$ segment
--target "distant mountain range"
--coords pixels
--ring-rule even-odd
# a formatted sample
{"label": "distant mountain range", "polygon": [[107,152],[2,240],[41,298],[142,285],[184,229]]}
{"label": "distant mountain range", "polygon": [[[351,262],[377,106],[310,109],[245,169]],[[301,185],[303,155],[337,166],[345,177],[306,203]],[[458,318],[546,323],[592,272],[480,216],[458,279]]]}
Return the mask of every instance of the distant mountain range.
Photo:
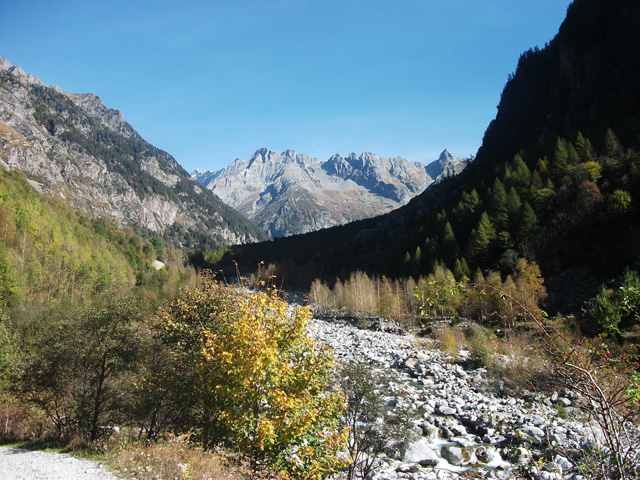
{"label": "distant mountain range", "polygon": [[46,86],[34,75],[25,73],[19,66],[14,66],[7,60],[0,57],[0,166],[25,172],[32,186],[40,192],[60,198],[75,208],[95,217],[115,217],[121,226],[131,226],[162,235],[177,244],[192,248],[210,248],[267,239],[262,231],[207,190],[200,187],[176,161],[171,155],[150,145],[125,121],[121,112],[105,107],[100,98],[92,93],[76,94],[63,92],[57,87]]}
{"label": "distant mountain range", "polygon": [[238,159],[226,168],[217,171],[197,170],[191,174],[194,179],[259,226],[273,238],[309,232],[383,214],[404,205],[434,182],[461,172],[469,160],[455,157],[445,149],[437,160],[427,165],[416,162],[410,162],[400,157],[382,158],[370,153],[363,153],[359,156],[353,153],[346,157],[336,154],[325,162],[290,150],[278,153],[263,148],[259,150],[247,161]]}

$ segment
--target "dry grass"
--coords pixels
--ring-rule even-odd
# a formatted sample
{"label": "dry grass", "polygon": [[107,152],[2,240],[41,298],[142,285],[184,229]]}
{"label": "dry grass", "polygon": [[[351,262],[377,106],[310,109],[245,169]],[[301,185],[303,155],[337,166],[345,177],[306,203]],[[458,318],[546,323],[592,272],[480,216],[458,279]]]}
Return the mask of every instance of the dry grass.
{"label": "dry grass", "polygon": [[170,440],[150,443],[126,443],[120,442],[107,448],[105,455],[107,461],[110,465],[113,473],[121,477],[142,480],[228,480],[232,479],[243,480],[258,478],[243,467],[235,464],[229,457],[223,454],[211,452],[185,442]]}
{"label": "dry grass", "polygon": [[445,325],[434,331],[434,337],[438,342],[440,350],[448,356],[454,362],[459,359],[459,352],[466,344],[466,338],[462,329],[457,327],[453,327],[449,325]]}
{"label": "dry grass", "polygon": [[494,343],[495,347],[494,359],[489,366],[489,370],[493,378],[498,379],[509,389],[515,391],[545,391],[550,389],[552,381],[549,377],[548,359],[546,353],[542,347],[540,339],[533,335],[528,330],[519,333],[508,332],[506,337]]}
{"label": "dry grass", "polygon": [[468,350],[469,354],[466,360],[476,367],[485,367],[489,371],[490,377],[495,380],[495,388],[500,391],[505,388],[513,393],[527,391],[531,392],[548,390],[554,387],[548,366],[548,359],[544,351],[541,347],[540,340],[528,330],[519,332],[509,329],[504,338],[499,338],[490,330],[479,325],[472,324],[464,327],[458,326],[443,325],[434,330],[433,336],[439,349],[449,357],[450,361],[458,362],[466,359],[460,354],[461,350]]}

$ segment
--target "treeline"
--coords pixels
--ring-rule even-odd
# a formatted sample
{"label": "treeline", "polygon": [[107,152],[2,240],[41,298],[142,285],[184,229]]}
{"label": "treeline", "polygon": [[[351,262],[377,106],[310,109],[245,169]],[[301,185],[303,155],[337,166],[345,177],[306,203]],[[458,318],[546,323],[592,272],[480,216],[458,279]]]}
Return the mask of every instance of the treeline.
{"label": "treeline", "polygon": [[[537,312],[546,296],[543,278],[537,265],[520,258],[511,274],[504,277],[496,270],[485,275],[478,269],[470,280],[463,271],[452,272],[442,264],[436,265],[434,271],[427,276],[420,276],[416,281],[411,277],[400,280],[392,280],[386,277],[368,276],[362,272],[355,272],[344,282],[337,280],[331,288],[324,281],[317,279],[313,282],[310,291],[310,300],[318,314],[343,312],[356,317],[375,315],[394,320],[404,325],[415,326],[422,322],[437,318],[444,319],[469,318],[483,323],[498,322],[513,326],[518,318],[522,318],[522,306]],[[520,300],[521,307],[505,301],[501,291]]]}
{"label": "treeline", "polygon": [[[505,277],[522,257],[538,264],[545,276],[550,277],[574,267],[585,267],[596,283],[620,274],[626,266],[634,266],[639,260],[637,246],[640,235],[635,227],[640,219],[636,198],[640,198],[640,151],[622,146],[612,130],[608,130],[603,138],[594,143],[579,132],[571,141],[557,136],[552,142],[541,141],[536,146],[486,170],[475,169],[434,187],[406,207],[380,218],[353,223],[348,225],[253,245],[233,247],[205,254],[202,260],[215,270],[227,269],[226,274],[234,275],[234,259],[244,273],[252,272],[261,261],[274,266],[276,275],[289,285],[306,288],[316,277],[328,282],[337,277],[344,282],[355,269],[391,278],[418,277],[432,272],[435,265],[442,263],[449,269],[471,277],[479,267],[482,271],[498,270]],[[587,291],[586,296],[594,296],[598,291]]]}

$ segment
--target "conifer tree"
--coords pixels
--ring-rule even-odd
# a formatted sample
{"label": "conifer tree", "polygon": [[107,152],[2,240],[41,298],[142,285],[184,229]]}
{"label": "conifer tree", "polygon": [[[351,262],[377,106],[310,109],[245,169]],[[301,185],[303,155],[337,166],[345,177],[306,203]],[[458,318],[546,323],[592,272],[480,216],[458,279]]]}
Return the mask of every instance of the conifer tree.
{"label": "conifer tree", "polygon": [[464,257],[456,258],[454,269],[454,275],[457,281],[461,281],[466,278],[470,276],[469,268],[466,261]]}
{"label": "conifer tree", "polygon": [[572,165],[579,163],[580,159],[579,155],[577,151],[574,146],[570,143],[567,143],[568,163]]}
{"label": "conifer tree", "polygon": [[518,194],[516,190],[512,186],[507,194],[507,200],[506,205],[509,216],[512,221],[517,218],[520,208],[522,203]]}
{"label": "conifer tree", "polygon": [[475,188],[468,194],[464,191],[462,197],[463,206],[468,213],[473,214],[476,212],[480,205],[480,197],[478,193]]}
{"label": "conifer tree", "polygon": [[543,182],[541,177],[537,170],[536,170],[532,173],[531,182],[532,193],[542,188],[543,188]]}
{"label": "conifer tree", "polygon": [[507,200],[507,195],[504,186],[498,177],[496,178],[492,187],[489,192],[489,210],[497,225],[501,226],[505,225],[508,219]]}
{"label": "conifer tree", "polygon": [[536,170],[542,178],[548,177],[549,173],[549,161],[546,156],[543,158],[538,160],[536,167]]}
{"label": "conifer tree", "polygon": [[452,228],[450,223],[447,221],[444,227],[442,236],[441,249],[441,255],[447,264],[451,265],[455,260],[458,256],[459,250],[459,246]]}
{"label": "conifer tree", "polygon": [[618,154],[621,150],[621,146],[619,141],[617,137],[613,131],[609,128],[605,133],[604,142],[604,151],[605,155],[609,156],[613,156]]}
{"label": "conifer tree", "polygon": [[520,212],[520,222],[519,229],[518,233],[521,238],[530,236],[536,233],[538,225],[538,219],[533,209],[529,203],[526,200],[522,205]]}
{"label": "conifer tree", "polygon": [[576,136],[576,149],[580,158],[584,162],[586,162],[594,159],[596,156],[595,152],[589,140],[583,136],[581,132],[578,132]]}
{"label": "conifer tree", "polygon": [[422,263],[422,252],[420,246],[417,246],[413,258],[413,263],[419,268]]}
{"label": "conifer tree", "polygon": [[511,180],[513,185],[524,187],[529,185],[531,178],[531,174],[529,169],[524,161],[518,153],[514,158],[511,165]]}
{"label": "conifer tree", "polygon": [[481,215],[478,225],[471,233],[468,244],[468,254],[479,263],[484,263],[491,258],[493,244],[496,238],[496,231],[488,215],[485,210]]}
{"label": "conifer tree", "polygon": [[567,167],[568,161],[568,152],[564,140],[558,137],[556,143],[553,156],[552,171],[555,175],[559,175],[563,173]]}

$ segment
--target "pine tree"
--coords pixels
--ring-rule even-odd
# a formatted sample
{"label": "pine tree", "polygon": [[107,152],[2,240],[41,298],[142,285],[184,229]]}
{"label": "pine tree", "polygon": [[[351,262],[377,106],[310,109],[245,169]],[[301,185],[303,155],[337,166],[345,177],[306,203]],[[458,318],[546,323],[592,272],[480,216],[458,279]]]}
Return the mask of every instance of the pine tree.
{"label": "pine tree", "polygon": [[468,194],[463,191],[462,198],[462,202],[465,209],[468,214],[474,214],[480,206],[480,197],[478,193],[475,188]]}
{"label": "pine tree", "polygon": [[543,158],[538,160],[536,167],[536,170],[542,178],[548,177],[549,173],[549,161],[546,156]]}
{"label": "pine tree", "polygon": [[595,152],[589,140],[583,136],[581,132],[578,132],[576,136],[576,149],[579,155],[580,159],[584,162],[586,162],[594,159],[596,156]]}
{"label": "pine tree", "polygon": [[516,190],[512,187],[508,190],[507,196],[506,205],[510,220],[514,220],[517,217],[522,203],[518,194]]}
{"label": "pine tree", "polygon": [[518,153],[514,158],[511,165],[511,180],[513,185],[524,187],[528,186],[530,182],[531,178],[531,174],[529,169],[524,161]]}
{"label": "pine tree", "polygon": [[605,133],[604,144],[604,151],[605,155],[609,156],[613,156],[618,154],[621,150],[621,146],[619,141],[617,137],[613,131],[609,128]]}
{"label": "pine tree", "polygon": [[421,266],[422,262],[422,252],[420,246],[418,246],[415,251],[413,258],[413,262],[418,268]]}
{"label": "pine tree", "polygon": [[535,170],[532,175],[531,182],[532,191],[534,192],[542,188],[543,188],[543,182],[541,177],[537,170]]}
{"label": "pine tree", "polygon": [[568,160],[569,164],[574,165],[580,162],[580,157],[575,147],[570,143],[567,144]]}
{"label": "pine tree", "polygon": [[452,264],[458,256],[459,252],[459,246],[452,228],[450,223],[447,221],[444,227],[442,235],[441,248],[441,256],[448,265]]}
{"label": "pine tree", "polygon": [[505,225],[508,219],[507,200],[507,195],[504,187],[499,178],[496,178],[493,186],[489,191],[489,210],[497,225],[501,226]]}
{"label": "pine tree", "polygon": [[520,212],[520,223],[518,233],[521,238],[528,237],[534,235],[537,231],[538,223],[538,219],[533,209],[529,203],[526,200],[522,205]]}
{"label": "pine tree", "polygon": [[471,233],[468,244],[468,254],[479,263],[485,263],[491,258],[492,254],[493,244],[496,238],[496,231],[486,211],[481,214],[479,222],[476,228]]}
{"label": "pine tree", "polygon": [[553,173],[556,175],[561,175],[566,169],[568,162],[568,152],[564,140],[558,137],[556,143],[553,156],[553,160],[551,168]]}
{"label": "pine tree", "polygon": [[457,281],[461,281],[469,277],[470,273],[467,263],[464,257],[456,259],[454,269],[454,275]]}

